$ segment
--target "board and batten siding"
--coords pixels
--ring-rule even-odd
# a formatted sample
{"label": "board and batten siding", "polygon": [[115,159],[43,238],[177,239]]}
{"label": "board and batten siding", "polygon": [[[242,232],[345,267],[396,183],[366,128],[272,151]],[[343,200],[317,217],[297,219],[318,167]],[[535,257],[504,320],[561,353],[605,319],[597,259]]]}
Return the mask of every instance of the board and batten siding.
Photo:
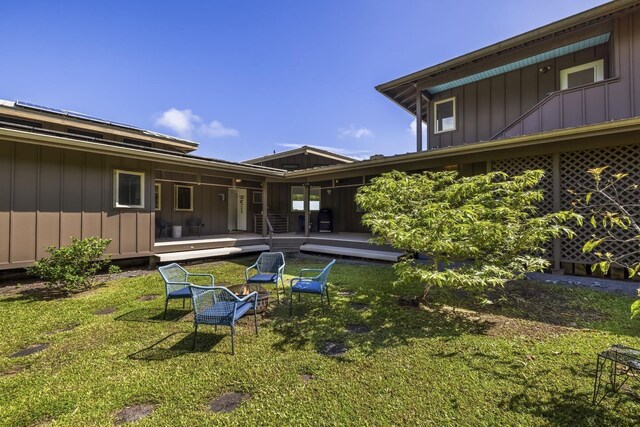
{"label": "board and batten siding", "polygon": [[[47,255],[46,248],[50,246],[63,246],[71,243],[71,238],[98,237],[113,239],[106,251],[115,258],[128,258],[150,255],[153,247],[155,228],[152,217],[153,211],[152,176],[149,162],[84,152],[21,143],[1,142],[0,147],[0,269],[21,268]],[[145,172],[145,207],[141,209],[117,209],[113,207],[113,169]]]}

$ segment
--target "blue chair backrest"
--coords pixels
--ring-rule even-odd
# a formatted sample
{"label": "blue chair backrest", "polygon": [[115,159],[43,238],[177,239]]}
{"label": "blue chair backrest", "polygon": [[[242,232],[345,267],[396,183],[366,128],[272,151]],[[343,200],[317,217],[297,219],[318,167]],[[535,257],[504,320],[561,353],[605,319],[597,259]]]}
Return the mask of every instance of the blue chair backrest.
{"label": "blue chair backrest", "polygon": [[327,284],[329,274],[334,264],[335,264],[336,260],[335,259],[330,262],[330,263],[326,265],[322,271],[315,279],[325,285]]}
{"label": "blue chair backrest", "polygon": [[264,252],[260,254],[260,255],[256,263],[256,266],[259,273],[277,273],[279,268],[285,264],[284,254],[281,252]]}
{"label": "blue chair backrest", "polygon": [[159,267],[159,271],[164,280],[166,284],[177,282],[187,282],[188,272],[177,263],[173,263],[165,266]]}

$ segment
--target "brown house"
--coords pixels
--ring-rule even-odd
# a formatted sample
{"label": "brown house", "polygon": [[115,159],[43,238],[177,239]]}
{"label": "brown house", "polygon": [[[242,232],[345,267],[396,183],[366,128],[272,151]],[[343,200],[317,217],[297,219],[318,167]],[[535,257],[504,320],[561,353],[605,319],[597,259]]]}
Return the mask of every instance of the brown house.
{"label": "brown house", "polygon": [[[267,246],[384,259],[398,258],[390,248],[370,248],[354,199],[357,189],[379,174],[392,170],[417,171],[447,169],[470,175],[496,169],[515,174],[533,168],[546,170],[544,211],[570,208],[568,189],[587,183],[586,169],[604,165],[629,173],[636,183],[640,180],[640,1],[617,0],[381,85],[376,89],[428,126],[427,136],[417,133],[415,153],[358,161],[309,146],[238,163],[189,155],[198,144],[79,114],[21,103],[3,102],[0,109],[0,269],[22,268],[43,255],[45,246],[66,244],[72,236],[100,236],[113,239],[109,249],[115,258],[152,258],[160,262],[265,250]],[[589,230],[584,229],[576,240],[554,242],[552,254],[555,269],[581,273],[593,260],[580,252]],[[320,212],[330,211],[332,233],[322,233]]]}

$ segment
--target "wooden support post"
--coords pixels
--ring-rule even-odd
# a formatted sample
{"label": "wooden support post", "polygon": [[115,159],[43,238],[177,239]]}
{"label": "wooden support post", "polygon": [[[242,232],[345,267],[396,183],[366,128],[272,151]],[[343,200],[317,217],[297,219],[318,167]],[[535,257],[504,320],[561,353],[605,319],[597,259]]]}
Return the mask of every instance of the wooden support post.
{"label": "wooden support post", "polygon": [[262,235],[267,237],[268,233],[267,226],[268,204],[267,198],[268,192],[268,183],[265,179],[262,184],[262,209],[261,207],[262,213]]}
{"label": "wooden support post", "polygon": [[304,187],[304,233],[305,237],[309,237],[310,221],[310,186],[307,182]]}
{"label": "wooden support post", "polygon": [[422,131],[422,117],[423,115],[421,89],[416,88],[416,140],[417,152],[421,152],[423,150]]}
{"label": "wooden support post", "polygon": [[[552,159],[552,169],[553,211],[558,213],[561,209],[561,187],[560,164],[560,152],[554,152]],[[553,263],[552,274],[564,274],[564,270],[561,265],[561,239],[553,239]]]}

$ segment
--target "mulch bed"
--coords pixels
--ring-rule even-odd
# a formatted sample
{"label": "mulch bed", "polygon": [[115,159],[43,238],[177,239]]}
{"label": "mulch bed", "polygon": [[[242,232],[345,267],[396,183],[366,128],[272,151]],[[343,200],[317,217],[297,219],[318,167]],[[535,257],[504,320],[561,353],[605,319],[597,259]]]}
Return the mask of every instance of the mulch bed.
{"label": "mulch bed", "polygon": [[150,415],[155,409],[157,405],[155,404],[141,404],[124,408],[116,414],[114,423],[116,425],[120,425],[125,423],[134,422],[144,418]]}
{"label": "mulch bed", "polygon": [[251,397],[249,394],[236,392],[229,392],[211,401],[209,405],[209,409],[213,412],[222,413],[227,413],[232,411],[236,409],[239,405],[245,401],[249,400]]}

